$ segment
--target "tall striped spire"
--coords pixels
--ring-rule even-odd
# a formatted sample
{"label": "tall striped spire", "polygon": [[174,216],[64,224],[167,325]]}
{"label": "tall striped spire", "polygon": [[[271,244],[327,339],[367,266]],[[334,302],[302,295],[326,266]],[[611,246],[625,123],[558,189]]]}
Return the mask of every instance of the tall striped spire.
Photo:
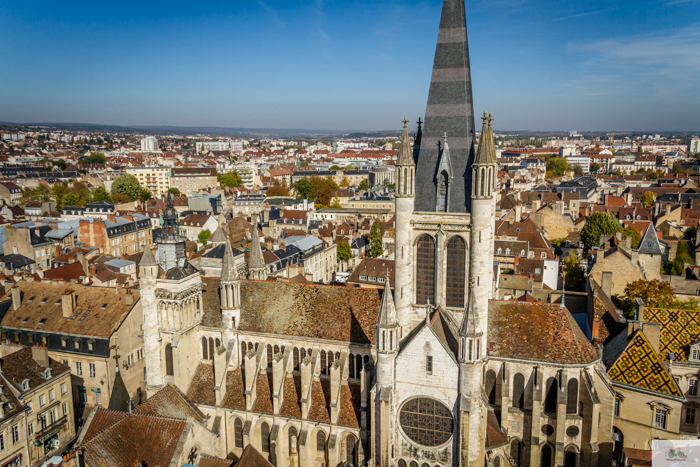
{"label": "tall striped spire", "polygon": [[464,0],[444,0],[442,10],[430,88],[420,148],[417,158],[415,211],[436,211],[438,207],[437,199],[438,189],[438,168],[444,147],[442,141],[444,133],[449,136],[450,158],[454,172],[447,208],[448,212],[465,212],[469,211],[471,170],[469,166],[474,156],[474,142],[475,132],[469,54]]}

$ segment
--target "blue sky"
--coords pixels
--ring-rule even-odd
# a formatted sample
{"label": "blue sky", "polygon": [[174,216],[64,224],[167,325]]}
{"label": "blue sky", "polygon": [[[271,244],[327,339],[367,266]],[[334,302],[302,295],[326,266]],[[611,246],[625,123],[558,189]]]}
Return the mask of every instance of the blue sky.
{"label": "blue sky", "polygon": [[[442,1],[328,0],[289,1],[263,0],[136,2],[71,2],[8,0],[0,3],[0,121],[29,122],[75,122],[130,125],[162,125],[361,130],[400,129],[404,113],[413,121],[424,115]],[[496,130],[617,130],[700,131],[700,0],[649,0],[629,1],[466,0],[476,114],[486,109],[494,113]]]}

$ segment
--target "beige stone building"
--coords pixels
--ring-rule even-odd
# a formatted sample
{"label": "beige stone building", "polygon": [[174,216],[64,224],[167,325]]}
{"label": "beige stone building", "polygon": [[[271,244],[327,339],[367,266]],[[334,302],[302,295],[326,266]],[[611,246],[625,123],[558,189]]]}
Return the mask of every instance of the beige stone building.
{"label": "beige stone building", "polygon": [[33,222],[5,226],[6,241],[4,245],[4,249],[5,255],[13,254],[16,255],[22,255],[34,261],[32,270],[41,269],[50,269],[52,266],[52,261],[56,256],[56,250],[52,239],[46,236],[52,231],[50,225],[38,225]]}
{"label": "beige stone building", "polygon": [[128,408],[129,399],[139,400],[144,386],[144,346],[142,326],[143,319],[139,292],[123,288],[105,288],[50,280],[34,281],[29,278],[14,285],[3,297],[8,308],[1,321],[1,337],[11,344],[30,346],[38,344],[46,347],[51,358],[71,368],[72,398],[79,416],[86,406],[100,405],[104,407]]}
{"label": "beige stone building", "polygon": [[170,189],[171,167],[125,167],[125,172],[136,177],[142,188],[146,189],[153,194],[165,194]]}
{"label": "beige stone building", "polygon": [[188,197],[197,193],[201,190],[215,189],[218,185],[216,168],[173,168],[171,171],[170,184],[170,188],[177,188],[182,193],[188,196]]}
{"label": "beige stone building", "polygon": [[92,246],[99,248],[101,253],[118,257],[125,254],[134,254],[152,246],[152,223],[149,217],[139,214],[127,216],[98,219],[94,218],[84,219],[79,222],[78,235],[78,240]]}
{"label": "beige stone building", "polygon": [[[36,345],[30,348],[24,346],[4,343],[2,349],[3,356],[0,360],[2,368],[1,380],[4,392],[4,387],[8,388],[2,405],[3,415],[15,413],[19,410],[23,412],[22,417],[0,425],[0,465],[33,465],[45,460],[49,455],[72,440],[76,433],[73,405],[71,379],[69,367],[49,357],[46,347]],[[21,455],[22,462],[15,464],[11,463]]]}

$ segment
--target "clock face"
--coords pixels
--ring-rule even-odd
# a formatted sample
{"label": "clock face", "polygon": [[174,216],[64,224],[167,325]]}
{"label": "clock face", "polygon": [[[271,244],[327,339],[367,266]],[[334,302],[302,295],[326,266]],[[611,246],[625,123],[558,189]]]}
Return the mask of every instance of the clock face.
{"label": "clock face", "polygon": [[166,211],[166,216],[170,217],[175,216],[175,210],[172,208],[168,208]]}

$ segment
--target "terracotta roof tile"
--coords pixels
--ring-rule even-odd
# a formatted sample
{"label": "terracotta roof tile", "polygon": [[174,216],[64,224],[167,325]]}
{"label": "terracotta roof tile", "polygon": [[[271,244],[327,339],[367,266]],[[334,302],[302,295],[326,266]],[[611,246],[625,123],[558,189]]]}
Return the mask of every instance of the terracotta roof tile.
{"label": "terracotta roof tile", "polygon": [[214,389],[215,385],[214,380],[214,369],[212,364],[201,362],[198,366],[187,393],[187,397],[193,402],[199,404],[216,405],[216,397]]}
{"label": "terracotta roof tile", "polygon": [[280,409],[280,414],[285,416],[301,418],[301,406],[300,402],[301,386],[301,380],[300,376],[292,376],[291,374],[287,374],[285,378],[283,393],[283,403]]}
{"label": "terracotta roof tile", "polygon": [[311,405],[308,417],[311,420],[330,423],[330,413],[329,409],[330,401],[330,381],[326,378],[319,381],[314,380],[311,391]]}
{"label": "terracotta roof tile", "polygon": [[272,372],[260,371],[256,385],[257,395],[253,411],[273,414],[273,407],[271,387],[272,379]]}
{"label": "terracotta roof tile", "polygon": [[361,393],[361,388],[359,383],[350,383],[349,384],[341,386],[340,401],[339,400],[340,412],[338,422],[341,425],[356,427],[360,427]]}
{"label": "terracotta roof tile", "polygon": [[197,407],[192,404],[176,385],[172,384],[168,384],[145,402],[136,408],[133,413],[139,414],[150,415],[173,418],[184,419],[191,417],[202,423],[206,421],[206,417]]}
{"label": "terracotta roof tile", "polygon": [[240,368],[227,372],[226,388],[226,393],[223,399],[222,405],[232,408],[244,410],[246,409],[245,389],[244,380],[244,370]]}

